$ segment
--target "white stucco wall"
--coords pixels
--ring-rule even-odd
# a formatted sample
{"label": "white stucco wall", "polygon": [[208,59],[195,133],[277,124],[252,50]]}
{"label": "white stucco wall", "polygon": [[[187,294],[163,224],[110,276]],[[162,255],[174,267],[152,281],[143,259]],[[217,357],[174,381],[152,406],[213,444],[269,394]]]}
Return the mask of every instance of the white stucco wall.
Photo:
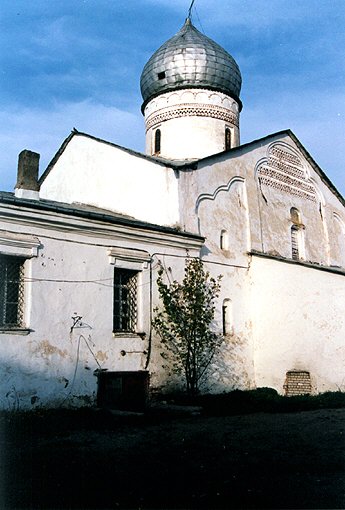
{"label": "white stucco wall", "polygon": [[[344,252],[345,240],[345,208],[339,199],[311,166],[289,135],[278,135],[248,147],[240,147],[234,151],[205,159],[197,163],[197,168],[181,172],[179,187],[181,210],[181,224],[189,231],[199,231],[206,239],[206,247],[216,254],[221,229],[231,230],[229,256],[234,261],[240,256],[239,239],[247,239],[247,249],[273,254],[288,258],[292,257],[291,244],[291,208],[298,209],[301,217],[304,242],[303,259],[325,265],[345,266]],[[243,197],[234,198],[234,187],[243,186]],[[286,159],[275,157],[274,162],[270,161],[271,153],[275,150],[278,154],[283,153]],[[265,170],[268,175],[266,183],[260,182],[259,178],[266,177]],[[288,160],[291,156],[292,164]]]}
{"label": "white stucco wall", "polygon": [[251,292],[250,313],[253,323],[254,347],[254,365],[256,386],[271,386],[282,394],[286,372],[290,370],[305,370],[310,372],[314,392],[345,390],[345,275],[336,274],[317,269],[270,259],[253,256],[250,267]]}
{"label": "white stucco wall", "polygon": [[[316,264],[344,266],[345,212],[343,204],[305,159],[291,137],[277,135],[267,140],[198,162],[197,168],[181,170],[178,177],[172,169],[83,135],[74,135],[43,183],[40,197],[63,202],[89,204],[161,225],[180,223],[182,229],[205,236],[205,245],[185,237],[124,226],[110,226],[101,222],[66,216],[62,213],[44,212],[8,206],[1,219],[0,252],[14,255],[21,237],[29,258],[25,264],[25,309],[28,334],[0,333],[0,407],[10,409],[43,405],[82,404],[94,401],[96,389],[95,369],[100,367],[112,370],[142,370],[146,365],[150,327],[150,273],[148,263],[141,266],[139,281],[139,332],[147,333],[144,340],[139,336],[123,337],[112,333],[113,268],[121,250],[135,250],[153,258],[152,281],[156,280],[158,259],[164,261],[173,278],[181,279],[186,255],[201,255],[212,276],[223,275],[221,293],[216,306],[215,328],[222,329],[222,305],[225,300],[231,305],[231,330],[224,340],[221,356],[214,361],[205,390],[219,392],[268,385],[282,392],[287,370],[305,370],[311,373],[314,392],[344,389],[345,276],[312,268],[248,254],[252,250],[291,259],[291,207],[299,208],[305,232],[305,258]],[[149,367],[152,387],[167,389],[176,383],[162,367],[160,342],[153,333]],[[257,181],[260,169],[276,170],[269,158],[272,147],[289,153],[274,163],[284,166],[279,186],[269,174],[271,180],[263,186]],[[303,171],[297,193],[290,180],[288,156],[297,157],[296,172]],[[84,327],[72,328],[72,316],[81,315]],[[219,246],[222,230],[229,234],[226,248]],[[157,290],[153,284],[152,305],[158,303]],[[312,200],[302,195],[305,188],[312,196]]]}
{"label": "white stucco wall", "polygon": [[[99,368],[115,371],[136,371],[145,369],[149,351],[150,323],[150,309],[156,304],[150,300],[150,269],[153,281],[157,279],[157,260],[161,258],[168,266],[183,267],[186,252],[195,257],[199,252],[201,243],[182,236],[91,221],[57,213],[2,207],[0,203],[1,233],[0,253],[29,257],[25,263],[25,330],[19,331],[0,330],[0,408],[14,410],[19,408],[28,409],[43,406],[82,405],[94,403],[98,383],[93,371]],[[113,334],[113,293],[114,267],[136,268],[138,272],[138,319],[136,331],[145,335],[119,333]],[[75,316],[81,316],[82,325],[72,328]],[[160,384],[163,384],[165,374],[160,374]],[[26,248],[29,242],[34,248]],[[1,214],[5,212],[7,219]]]}
{"label": "white stucco wall", "polygon": [[204,89],[183,89],[163,94],[149,101],[145,109],[146,137],[146,154],[151,155],[155,154],[155,132],[158,128],[161,132],[161,145],[160,156],[168,159],[179,160],[202,158],[225,150],[225,129],[229,127],[231,134],[231,147],[239,146],[239,107],[236,101],[225,94]]}
{"label": "white stucco wall", "polygon": [[[214,279],[221,275],[221,288],[219,296],[215,301],[215,311],[214,320],[211,326],[213,330],[221,334],[223,330],[222,323],[222,306],[225,300],[230,301],[231,326],[228,334],[224,336],[219,353],[215,357],[205,377],[201,382],[201,392],[216,393],[228,392],[235,389],[250,389],[255,387],[255,381],[253,361],[253,343],[252,324],[248,312],[248,305],[250,288],[247,276],[248,272],[248,267],[234,267],[230,264],[215,264],[203,258],[206,269]],[[161,355],[163,349],[158,338],[155,338],[150,367],[151,379],[154,387],[161,392],[167,392],[183,388],[183,380],[172,371],[169,364]],[[173,264],[170,279],[183,280],[183,265]],[[158,291],[154,287],[154,292]],[[158,295],[156,297],[158,303]]]}
{"label": "white stucco wall", "polygon": [[179,210],[177,180],[173,170],[169,168],[106,143],[105,143],[80,134],[73,136],[42,184],[39,197],[67,203],[74,202],[88,204],[120,213],[148,222],[164,225],[175,225],[179,220]]}

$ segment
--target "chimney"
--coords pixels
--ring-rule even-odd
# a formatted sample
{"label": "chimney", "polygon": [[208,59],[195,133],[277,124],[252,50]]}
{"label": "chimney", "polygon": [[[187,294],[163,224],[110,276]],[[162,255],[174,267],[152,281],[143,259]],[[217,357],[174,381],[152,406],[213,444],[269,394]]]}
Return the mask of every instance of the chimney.
{"label": "chimney", "polygon": [[24,150],[19,154],[18,163],[17,182],[15,188],[15,196],[20,198],[39,199],[39,186],[38,182],[39,162],[40,154],[28,150]]}

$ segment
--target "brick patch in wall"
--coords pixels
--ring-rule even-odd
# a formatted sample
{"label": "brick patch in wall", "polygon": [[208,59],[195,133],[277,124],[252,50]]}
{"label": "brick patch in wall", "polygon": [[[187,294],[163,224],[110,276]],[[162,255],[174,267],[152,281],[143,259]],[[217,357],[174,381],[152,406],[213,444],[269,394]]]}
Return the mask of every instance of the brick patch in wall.
{"label": "brick patch in wall", "polygon": [[312,390],[310,374],[308,371],[303,371],[291,370],[286,373],[286,377],[284,385],[285,395],[288,396],[292,396],[310,394]]}

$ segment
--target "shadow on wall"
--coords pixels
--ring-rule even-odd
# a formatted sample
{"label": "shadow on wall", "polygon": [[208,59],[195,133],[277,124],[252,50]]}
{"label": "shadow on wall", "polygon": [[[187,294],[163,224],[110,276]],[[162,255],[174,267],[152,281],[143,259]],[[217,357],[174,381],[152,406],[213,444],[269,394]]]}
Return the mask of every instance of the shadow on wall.
{"label": "shadow on wall", "polygon": [[43,408],[63,408],[90,406],[95,404],[97,391],[97,378],[94,373],[94,369],[82,363],[74,365],[70,362],[66,362],[66,367],[63,371],[52,362],[49,367],[43,367],[45,371],[34,371],[25,366],[1,361],[0,366],[0,410],[14,412],[21,410],[31,410]]}
{"label": "shadow on wall", "polygon": [[253,378],[251,372],[252,363],[248,353],[248,340],[244,335],[228,334],[224,336],[224,342],[221,347],[220,354],[210,367],[209,376],[202,389],[207,388],[209,392],[214,393],[234,390],[235,389],[248,390],[254,388]]}

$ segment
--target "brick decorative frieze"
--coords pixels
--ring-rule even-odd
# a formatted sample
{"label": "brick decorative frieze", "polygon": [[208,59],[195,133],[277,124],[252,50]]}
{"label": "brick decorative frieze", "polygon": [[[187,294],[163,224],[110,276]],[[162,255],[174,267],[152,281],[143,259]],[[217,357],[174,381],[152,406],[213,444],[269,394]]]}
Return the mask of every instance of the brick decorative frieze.
{"label": "brick decorative frieze", "polygon": [[310,373],[307,371],[303,371],[291,370],[286,373],[286,377],[284,385],[285,395],[288,396],[293,396],[300,395],[311,394],[312,390],[312,387]]}
{"label": "brick decorative frieze", "polygon": [[316,191],[314,185],[310,182],[302,161],[297,155],[291,153],[289,149],[284,147],[280,144],[269,146],[267,157],[259,164],[257,173],[260,184],[269,187],[273,188],[281,192],[300,197],[301,198],[315,202],[317,201]]}
{"label": "brick decorative frieze", "polygon": [[299,167],[300,166],[294,166],[286,161],[279,160],[273,157],[269,157],[267,163],[268,166],[277,170],[284,173],[287,171],[288,174],[298,178],[301,179],[305,179],[305,173],[304,169]]}
{"label": "brick decorative frieze", "polygon": [[286,185],[293,187],[297,190],[301,190],[306,192],[312,195],[315,191],[313,186],[305,181],[301,179],[297,179],[294,177],[287,174],[282,175],[282,173],[277,171],[276,170],[264,165],[260,170],[260,176],[268,177],[267,182],[271,179]]}
{"label": "brick decorative frieze", "polygon": [[172,108],[170,107],[161,109],[151,114],[146,120],[146,130],[148,130],[156,125],[168,120],[183,117],[193,116],[202,117],[209,117],[224,121],[238,127],[239,123],[238,115],[227,108],[218,105],[206,104],[198,104],[186,103],[184,104],[176,105]]}
{"label": "brick decorative frieze", "polygon": [[301,161],[300,160],[297,156],[290,153],[283,149],[276,146],[272,146],[270,150],[270,154],[280,160],[283,160],[297,166],[301,165]]}

